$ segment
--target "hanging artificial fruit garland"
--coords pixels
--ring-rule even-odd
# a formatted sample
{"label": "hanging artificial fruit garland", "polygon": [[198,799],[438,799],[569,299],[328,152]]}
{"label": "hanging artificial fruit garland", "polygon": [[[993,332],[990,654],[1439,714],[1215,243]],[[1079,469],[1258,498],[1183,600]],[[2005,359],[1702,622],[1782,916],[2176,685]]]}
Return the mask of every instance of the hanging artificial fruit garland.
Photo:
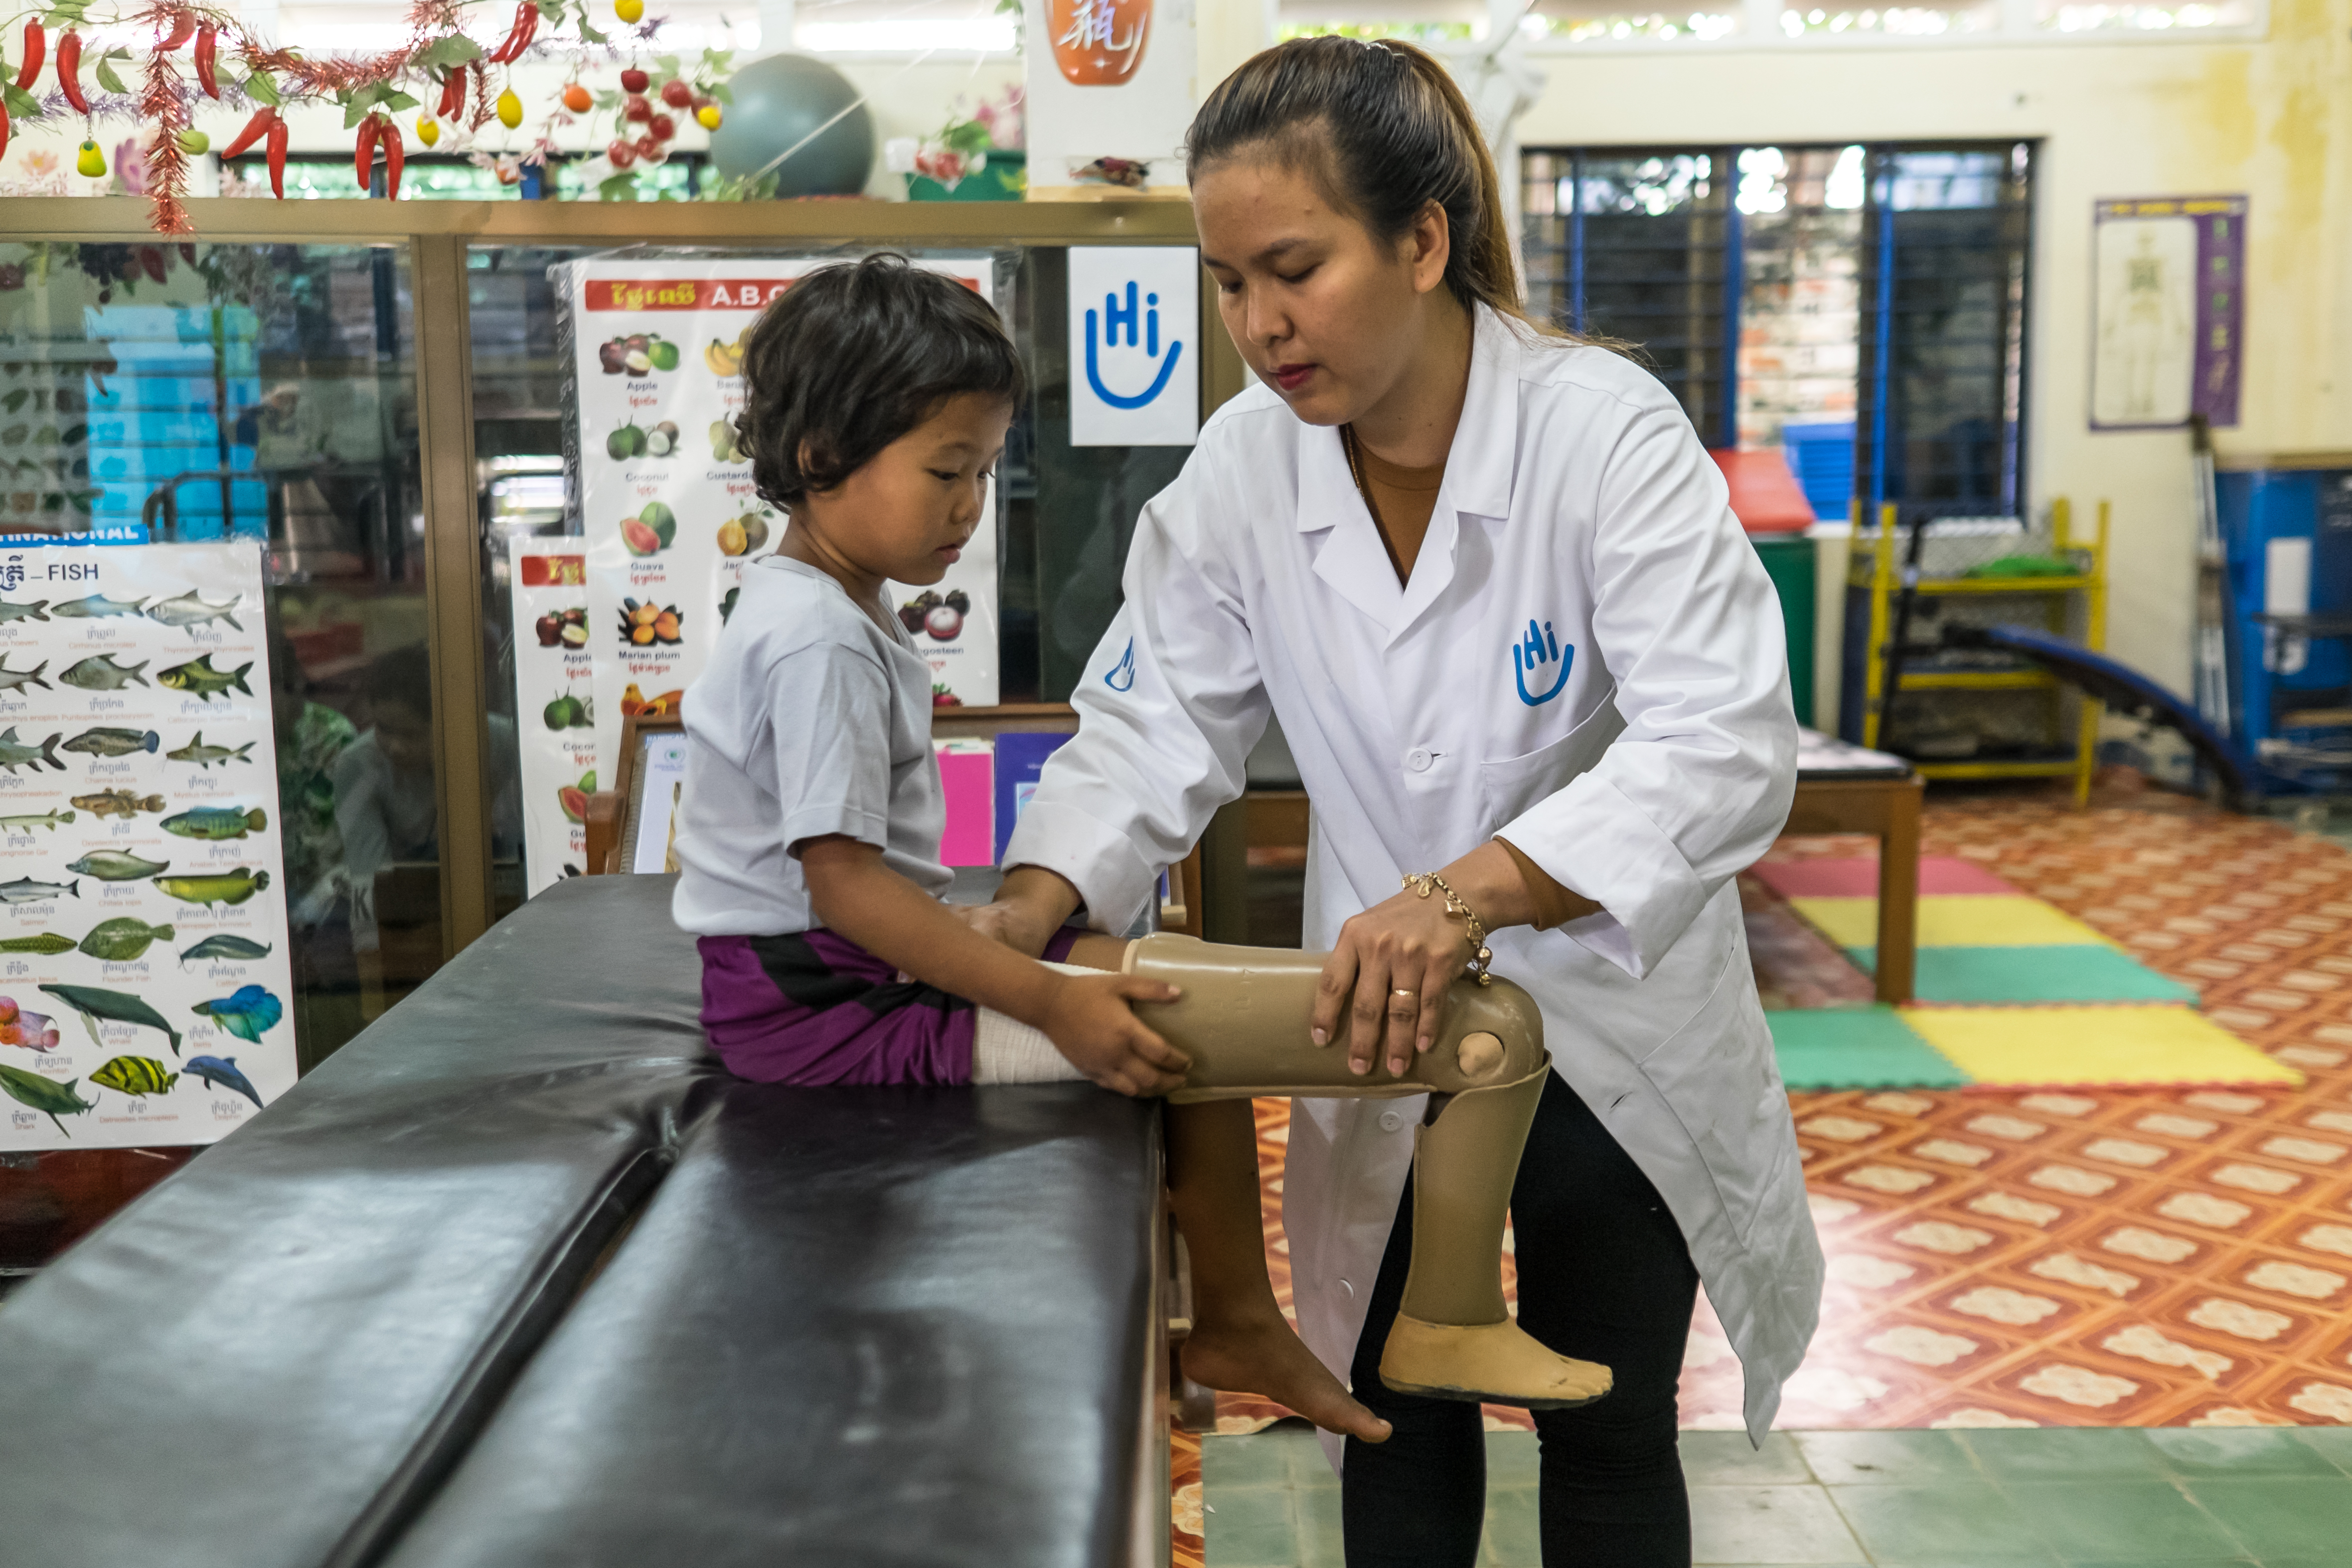
{"label": "hanging artificial fruit garland", "polygon": [[[194,233],[184,203],[188,159],[206,152],[211,140],[190,123],[198,99],[251,105],[252,116],[219,155],[230,160],[260,147],[273,194],[282,199],[289,132],[285,111],[296,104],[335,104],[354,134],[353,166],[364,192],[382,156],[387,197],[397,197],[404,151],[397,113],[422,108],[421,93],[435,98],[433,111],[417,117],[417,140],[428,148],[440,141],[443,125],[476,132],[494,119],[509,131],[520,126],[527,112],[508,69],[533,48],[608,49],[614,41],[592,22],[589,0],[519,0],[491,47],[468,36],[467,22],[505,0],[413,0],[406,42],[377,55],[314,59],[255,37],[228,10],[176,0],[149,0],[100,16],[89,0],[58,0],[25,15],[13,69],[0,36],[0,156],[16,125],[54,122],[62,111],[80,116],[84,131],[77,169],[91,178],[108,172],[93,125],[99,119],[134,118],[146,129],[144,181],[157,233]],[[84,37],[131,40],[99,54],[89,75],[105,97],[92,100],[83,80]],[[612,13],[643,37],[644,0],[610,0]],[[724,88],[697,87],[688,101],[715,106]],[[47,100],[36,90],[46,70],[54,77],[58,100]],[[564,90],[564,108],[586,109],[572,102],[576,80]],[[119,61],[136,79],[125,82]]]}

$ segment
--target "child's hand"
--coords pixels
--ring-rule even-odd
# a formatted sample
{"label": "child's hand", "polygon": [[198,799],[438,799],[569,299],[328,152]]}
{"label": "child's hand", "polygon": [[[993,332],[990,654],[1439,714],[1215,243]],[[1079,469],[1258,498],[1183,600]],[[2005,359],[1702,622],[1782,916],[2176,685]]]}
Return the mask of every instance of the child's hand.
{"label": "child's hand", "polygon": [[1063,1056],[1096,1084],[1130,1096],[1163,1094],[1181,1086],[1190,1060],[1139,1021],[1129,1007],[1130,1001],[1170,1002],[1181,994],[1167,983],[1110,973],[1062,976],[1040,1027]]}

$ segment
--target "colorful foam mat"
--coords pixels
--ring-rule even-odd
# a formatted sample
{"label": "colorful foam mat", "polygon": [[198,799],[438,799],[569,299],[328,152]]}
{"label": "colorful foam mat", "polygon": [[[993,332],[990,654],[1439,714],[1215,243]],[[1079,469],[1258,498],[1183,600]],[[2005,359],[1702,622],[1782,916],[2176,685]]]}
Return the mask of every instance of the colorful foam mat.
{"label": "colorful foam mat", "polygon": [[[1769,1013],[1784,1079],[1793,1088],[1819,1089],[1968,1087],[2268,1085],[2297,1082],[2294,1070],[2273,1062],[2196,1013],[2198,987],[2149,968],[2103,931],[1966,859],[1930,856],[1921,860],[1913,1006],[1905,1009],[1783,1007]],[[1751,926],[1780,910],[1801,921],[1864,974],[1876,970],[1877,866],[1867,858],[1768,860],[1752,873],[1764,894],[1748,901]],[[1757,942],[1759,970],[1792,945],[1784,934]]]}

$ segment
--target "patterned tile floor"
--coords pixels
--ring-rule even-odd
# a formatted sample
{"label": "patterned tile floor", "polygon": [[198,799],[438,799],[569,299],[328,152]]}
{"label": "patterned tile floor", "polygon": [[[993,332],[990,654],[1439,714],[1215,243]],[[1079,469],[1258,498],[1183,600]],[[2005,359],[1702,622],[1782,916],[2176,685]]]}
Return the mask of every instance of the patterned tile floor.
{"label": "patterned tile floor", "polygon": [[[2327,840],[2159,795],[2100,796],[2086,813],[2043,796],[1931,797],[1922,852],[1964,857],[2107,933],[2153,969],[2201,988],[2205,1016],[2307,1077],[2301,1090],[1806,1093],[1791,1097],[1831,1277],[1813,1352],[1790,1385],[1779,1425],[1802,1432],[1884,1427],[2352,1426],[2352,852]],[[1769,1006],[1865,1004],[1870,984],[1759,881],[1742,881],[1759,986]],[[1739,1367],[1703,1300],[1685,1366],[1684,1424],[1696,1429],[1737,1426]],[[1279,1209],[1287,1105],[1257,1105],[1269,1263],[1286,1308],[1290,1286]],[[1248,1434],[1285,1413],[1263,1401],[1227,1395],[1218,1399],[1220,1433]],[[1774,859],[1873,854],[1864,838],[1784,839]],[[1199,1536],[1179,1528],[1179,1565],[1199,1563]],[[1520,1413],[1489,1408],[1490,1431],[1525,1427]],[[1179,1459],[1181,1488],[1202,1475],[1196,1447]],[[1713,1561],[1869,1562],[1860,1555]]]}
{"label": "patterned tile floor", "polygon": [[[1774,1433],[1759,1453],[1738,1433],[1686,1433],[1681,1446],[1693,1503],[1694,1561],[1699,1564],[1820,1564],[1851,1568],[2060,1568],[2060,1564],[2189,1568],[2341,1568],[2352,1551],[2352,1431],[2071,1431]],[[1214,1438],[1207,1447],[1206,1568],[1339,1568],[1339,1488],[1304,1424],[1291,1422],[1253,1436]],[[1536,1443],[1531,1434],[1488,1434],[1488,1509],[1480,1563],[1490,1568],[1538,1568]]]}
{"label": "patterned tile floor", "polygon": [[[1817,1220],[1831,1263],[1821,1334],[1790,1388],[1780,1423],[1792,1429],[1948,1426],[2352,1424],[2352,852],[2287,828],[2153,795],[2106,800],[2080,814],[2052,799],[2010,795],[1930,802],[1925,852],[1965,857],[2108,933],[2157,970],[2202,988],[2206,1016],[2308,1077],[2300,1091],[1884,1092],[1793,1096]],[[1864,1001],[1868,986],[1829,944],[1752,880],[1746,888],[1762,989],[1780,1005]],[[1737,1425],[1739,1367],[1703,1303],[1685,1370],[1684,1423],[1696,1428]],[[1270,1258],[1286,1304],[1289,1279],[1278,1210],[1286,1106],[1263,1101],[1258,1110]],[[1262,1402],[1227,1396],[1219,1401],[1220,1428],[1245,1432],[1278,1413]],[[1783,840],[1774,858],[1868,854],[1867,840]],[[1525,1425],[1516,1412],[1490,1411],[1490,1424]]]}

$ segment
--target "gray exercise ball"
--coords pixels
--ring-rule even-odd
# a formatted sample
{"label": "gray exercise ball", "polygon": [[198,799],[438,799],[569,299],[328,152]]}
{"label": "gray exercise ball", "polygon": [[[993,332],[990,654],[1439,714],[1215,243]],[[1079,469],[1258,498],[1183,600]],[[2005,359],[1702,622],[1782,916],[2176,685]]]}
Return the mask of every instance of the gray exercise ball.
{"label": "gray exercise ball", "polygon": [[865,190],[877,154],[873,119],[856,87],[834,67],[806,55],[782,53],[755,60],[735,71],[729,83],[734,99],[709,145],[712,163],[721,174],[734,178],[755,174],[788,149],[816,134],[776,167],[777,197],[856,195]]}

